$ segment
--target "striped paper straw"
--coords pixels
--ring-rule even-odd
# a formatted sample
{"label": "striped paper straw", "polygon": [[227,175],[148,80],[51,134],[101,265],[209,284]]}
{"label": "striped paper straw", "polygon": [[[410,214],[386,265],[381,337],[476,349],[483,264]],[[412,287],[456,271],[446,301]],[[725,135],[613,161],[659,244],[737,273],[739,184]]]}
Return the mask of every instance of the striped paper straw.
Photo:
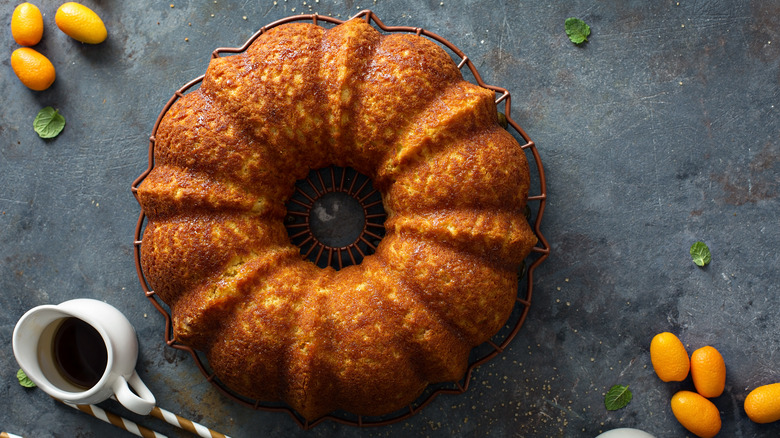
{"label": "striped paper straw", "polygon": [[13,434],[6,432],[2,431],[4,432],[0,432],[0,438],[22,438],[21,436]]}
{"label": "striped paper straw", "polygon": [[172,425],[195,434],[204,438],[231,438],[223,434],[212,430],[200,424],[199,424],[156,406],[155,406],[150,413],[151,416],[161,419]]}
{"label": "striped paper straw", "polygon": [[57,399],[59,401],[66,405],[95,417],[136,435],[145,438],[167,438],[166,436],[112,413],[104,410],[94,405],[78,405]]}

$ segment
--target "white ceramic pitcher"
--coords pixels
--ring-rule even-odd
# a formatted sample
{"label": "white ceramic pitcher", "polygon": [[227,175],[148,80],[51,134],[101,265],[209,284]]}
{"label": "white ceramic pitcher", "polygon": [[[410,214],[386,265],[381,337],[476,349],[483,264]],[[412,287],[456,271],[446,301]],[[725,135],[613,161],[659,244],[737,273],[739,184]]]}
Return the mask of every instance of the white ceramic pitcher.
{"label": "white ceramic pitcher", "polygon": [[[53,397],[76,404],[94,404],[113,397],[129,410],[142,415],[148,414],[155,405],[155,398],[140,378],[135,370],[138,352],[138,343],[135,330],[125,316],[114,307],[101,301],[90,299],[75,299],[56,305],[44,305],[28,310],[17,323],[13,333],[13,352],[20,366],[31,380],[41,389]],[[89,388],[81,387],[62,375],[55,361],[53,347],[55,334],[63,322],[70,318],[78,318],[93,327],[101,336],[106,348],[107,358],[105,370],[97,382]]]}

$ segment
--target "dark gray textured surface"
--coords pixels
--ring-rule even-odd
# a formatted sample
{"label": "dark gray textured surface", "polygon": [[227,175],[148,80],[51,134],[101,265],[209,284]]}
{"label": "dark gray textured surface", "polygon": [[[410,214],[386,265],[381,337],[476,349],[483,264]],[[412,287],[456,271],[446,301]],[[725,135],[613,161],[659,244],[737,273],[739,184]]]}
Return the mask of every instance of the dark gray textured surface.
{"label": "dark gray textured surface", "polygon": [[[14,44],[8,26],[14,3],[0,5],[0,47],[6,48],[0,71],[0,250],[0,378],[0,429],[30,437],[77,436],[117,436],[117,429],[56,403],[41,392],[18,386],[10,336],[17,319],[29,308],[82,296],[102,299],[122,310],[138,330],[140,342],[139,372],[164,407],[234,436],[593,436],[612,427],[638,427],[663,438],[686,435],[668,408],[672,393],[692,383],[665,384],[654,375],[647,350],[653,334],[669,330],[679,335],[690,351],[710,343],[722,352],[728,368],[726,393],[714,401],[722,413],[723,437],[777,437],[780,424],[756,425],[745,416],[741,403],[752,387],[780,381],[780,305],[778,300],[780,228],[780,1],[717,0],[566,2],[453,0],[336,2],[324,0],[123,2],[83,1],[101,15],[109,29],[109,40],[98,46],[80,45],[57,30],[52,19],[59,2],[39,0],[47,28],[38,47],[58,68],[55,86],[44,92],[30,92],[14,77],[9,60]],[[504,86],[513,93],[513,116],[539,147],[548,178],[549,200],[542,229],[551,244],[552,256],[537,270],[532,308],[524,327],[506,352],[475,371],[470,389],[461,396],[442,396],[413,418],[391,426],[364,430],[326,422],[304,433],[285,415],[252,411],[225,399],[201,376],[190,357],[163,345],[161,317],[141,294],[133,263],[133,231],[139,210],[128,187],[146,167],[148,138],[158,112],[177,88],[205,71],[212,49],[240,45],[261,26],[288,15],[315,12],[344,19],[369,7],[387,24],[419,26],[446,37],[468,54],[488,83]],[[31,130],[37,110],[49,104],[61,110],[69,124],[58,138],[44,142]],[[615,383],[630,385],[635,397],[626,409],[608,413],[603,407],[603,392]],[[590,42],[578,48],[567,40],[562,25],[567,16],[580,16],[593,27]],[[713,263],[701,270],[690,261],[688,247],[701,239],[712,249]],[[178,433],[159,421],[128,416],[174,437]],[[122,413],[111,401],[100,405]]]}

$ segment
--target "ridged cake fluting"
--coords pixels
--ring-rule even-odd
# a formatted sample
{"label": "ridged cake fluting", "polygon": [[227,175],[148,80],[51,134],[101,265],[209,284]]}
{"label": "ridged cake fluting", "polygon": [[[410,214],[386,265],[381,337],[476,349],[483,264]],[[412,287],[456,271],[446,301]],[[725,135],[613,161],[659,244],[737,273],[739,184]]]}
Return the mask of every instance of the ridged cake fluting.
{"label": "ridged cake fluting", "polygon": [[[362,19],[354,19],[328,30],[312,24],[284,24],[263,33],[244,53],[212,59],[200,88],[181,97],[166,113],[155,135],[154,168],[136,191],[147,220],[141,247],[142,267],[153,290],[171,308],[175,340],[205,352],[210,366],[225,385],[251,399],[286,402],[310,421],[338,408],[361,415],[382,415],[411,403],[429,383],[459,380],[465,372],[470,350],[495,334],[509,317],[517,296],[517,269],[537,241],[523,214],[530,184],[526,157],[514,137],[498,125],[493,91],[466,82],[449,55],[432,41],[412,34],[381,34]],[[386,234],[374,254],[343,270],[322,269],[303,259],[284,228],[285,207],[297,180],[327,165],[351,167],[370,177],[382,194],[387,217]]]}

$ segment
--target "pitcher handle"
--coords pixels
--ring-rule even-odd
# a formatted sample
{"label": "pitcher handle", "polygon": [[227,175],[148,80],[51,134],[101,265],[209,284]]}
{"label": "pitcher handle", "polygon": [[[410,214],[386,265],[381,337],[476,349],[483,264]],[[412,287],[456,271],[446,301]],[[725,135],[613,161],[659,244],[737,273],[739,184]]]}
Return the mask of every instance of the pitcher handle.
{"label": "pitcher handle", "polygon": [[[127,381],[122,375],[116,381],[113,386],[113,390],[116,398],[123,406],[131,411],[141,415],[146,415],[150,413],[156,403],[155,397],[139,377],[136,371],[135,370]],[[130,386],[135,392],[131,391]]]}

